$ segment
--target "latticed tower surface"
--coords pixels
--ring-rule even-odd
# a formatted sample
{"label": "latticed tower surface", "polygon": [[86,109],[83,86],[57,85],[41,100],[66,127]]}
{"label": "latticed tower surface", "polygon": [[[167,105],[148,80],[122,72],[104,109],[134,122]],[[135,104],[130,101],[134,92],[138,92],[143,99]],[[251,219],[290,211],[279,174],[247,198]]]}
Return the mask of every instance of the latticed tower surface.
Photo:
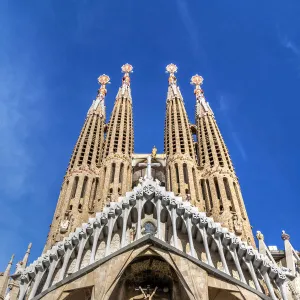
{"label": "latticed tower surface", "polygon": [[197,179],[196,160],[193,140],[189,122],[180,90],[177,84],[177,80],[175,74],[177,71],[177,65],[171,64],[166,67],[168,73],[170,73],[168,91],[167,96],[164,141],[165,153],[167,157],[166,167],[167,179],[167,188],[172,191],[177,195],[181,196],[185,199],[191,200],[194,205],[199,206],[197,202],[199,198],[196,185]]}
{"label": "latticed tower surface", "polygon": [[122,195],[131,188],[132,180],[131,166],[134,142],[133,131],[132,108],[132,101],[130,83],[130,74],[133,68],[128,64],[122,65],[122,71],[124,75],[122,79],[122,85],[119,89],[115,102],[110,120],[108,124],[108,128],[104,147],[102,175],[103,179],[101,187],[102,194],[101,197],[103,206],[110,201],[117,201],[118,197]]}
{"label": "latticed tower surface", "polygon": [[249,242],[254,245],[254,239],[242,196],[238,179],[235,173],[229,153],[219,129],[213,112],[205,98],[201,85],[203,82],[203,77],[196,75],[191,78],[191,84],[195,85],[194,93],[196,97],[196,119],[198,147],[199,181],[198,181],[201,197],[200,201],[205,205],[205,211],[216,220]]}
{"label": "latticed tower surface", "polygon": [[100,170],[104,141],[105,119],[105,97],[107,92],[106,85],[111,79],[106,75],[101,75],[98,79],[100,86],[98,93],[89,110],[82,129],[72,154],[62,185],[56,209],[48,237],[46,247],[47,248],[60,240],[95,212],[100,206]]}

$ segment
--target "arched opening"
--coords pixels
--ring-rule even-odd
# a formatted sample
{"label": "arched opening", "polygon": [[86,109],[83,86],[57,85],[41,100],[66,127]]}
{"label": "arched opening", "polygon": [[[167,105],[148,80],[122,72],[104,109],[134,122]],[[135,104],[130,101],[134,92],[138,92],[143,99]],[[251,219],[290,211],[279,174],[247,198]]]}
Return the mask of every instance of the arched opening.
{"label": "arched opening", "polygon": [[148,299],[165,299],[184,300],[188,300],[189,298],[173,268],[164,260],[158,256],[148,255],[146,256],[138,257],[130,263],[123,273],[109,299],[127,300]]}
{"label": "arched opening", "polygon": [[110,183],[113,183],[114,182],[115,172],[116,164],[114,163],[113,162],[112,167],[111,174]]}
{"label": "arched opening", "polygon": [[179,177],[179,175],[178,164],[175,164],[176,179],[177,187],[177,193],[180,193]]}
{"label": "arched opening", "polygon": [[88,181],[88,177],[86,176],[85,175],[84,179],[81,192],[80,198],[84,198],[86,190],[87,183]]}
{"label": "arched opening", "polygon": [[79,178],[80,177],[76,176],[73,182],[72,190],[70,195],[70,199],[68,200],[71,200],[75,197],[78,184]]}
{"label": "arched opening", "polygon": [[232,196],[230,188],[228,179],[225,177],[224,176],[223,180],[225,188],[226,196],[228,200],[232,200]]}

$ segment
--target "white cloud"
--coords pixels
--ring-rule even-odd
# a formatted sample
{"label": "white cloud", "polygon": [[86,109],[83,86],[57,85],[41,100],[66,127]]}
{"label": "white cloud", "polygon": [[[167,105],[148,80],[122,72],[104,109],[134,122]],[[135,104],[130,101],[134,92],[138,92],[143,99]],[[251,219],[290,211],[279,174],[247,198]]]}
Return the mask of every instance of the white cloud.
{"label": "white cloud", "polygon": [[294,55],[299,56],[300,54],[300,50],[294,42],[286,36],[285,37],[281,37],[280,35],[280,41],[283,46],[287,49],[291,51]]}
{"label": "white cloud", "polygon": [[[35,201],[41,202],[41,191],[45,186],[37,176],[40,158],[43,154],[41,150],[41,139],[43,131],[47,123],[48,110],[46,89],[44,80],[37,66],[38,56],[34,47],[34,40],[29,40],[23,36],[19,36],[14,24],[11,19],[0,14],[0,38],[4,41],[0,50],[0,171],[1,175],[0,186],[0,228],[0,235],[6,241],[0,245],[0,271],[5,266],[12,253],[19,254],[25,250],[19,248],[28,234],[36,229],[29,225],[37,218],[31,218],[35,212],[25,209]],[[33,179],[35,173],[35,181]]]}
{"label": "white cloud", "polygon": [[[22,63],[16,65],[7,63],[1,65],[0,74],[0,141],[1,145],[0,150],[0,170],[3,175],[0,182],[0,192],[6,194],[17,196],[28,190],[29,185],[28,179],[31,169],[34,165],[34,151],[30,136],[32,131],[34,132],[43,125],[41,106],[39,102],[43,100],[42,84],[37,75],[33,76],[30,64]],[[34,79],[34,83],[29,81]]]}
{"label": "white cloud", "polygon": [[247,161],[248,157],[244,147],[240,139],[237,134],[237,133],[232,131],[231,134],[231,135],[236,146],[241,155],[242,158],[246,161]]}
{"label": "white cloud", "polygon": [[230,134],[235,145],[244,161],[247,161],[248,157],[247,153],[243,144],[236,131],[234,131],[235,126],[233,126],[231,119],[230,112],[234,111],[236,107],[233,106],[235,106],[233,102],[233,97],[226,96],[224,95],[220,95],[219,98],[219,110],[223,115],[225,120],[226,120]]}
{"label": "white cloud", "polygon": [[193,19],[190,12],[187,2],[188,1],[182,0],[176,0],[176,4],[179,15],[188,34],[195,54],[199,48],[199,45],[198,32],[196,28],[196,24]]}

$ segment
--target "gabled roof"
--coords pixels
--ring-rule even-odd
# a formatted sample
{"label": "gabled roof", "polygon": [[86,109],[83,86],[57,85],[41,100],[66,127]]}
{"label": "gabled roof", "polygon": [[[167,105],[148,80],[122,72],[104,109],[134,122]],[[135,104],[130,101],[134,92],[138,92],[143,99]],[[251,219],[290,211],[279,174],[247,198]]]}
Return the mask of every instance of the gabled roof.
{"label": "gabled roof", "polygon": [[[175,197],[173,192],[167,192],[159,183],[149,179],[145,179],[131,192],[127,192],[125,197],[120,197],[118,202],[112,202],[105,208],[103,212],[97,213],[95,218],[91,218],[79,228],[40,257],[22,272],[20,278],[20,295],[19,300],[23,300],[28,293],[30,298],[39,299],[38,294],[48,291],[91,270],[104,262],[133,247],[140,247],[146,243],[150,243],[166,250],[171,251],[187,258],[203,268],[209,273],[245,287],[262,297],[263,290],[261,286],[262,280],[267,288],[272,299],[276,299],[274,288],[279,287],[284,300],[284,290],[287,270],[279,267],[271,262],[268,258],[230,232],[212,219],[207,217],[205,213],[201,212],[187,201],[183,201],[181,197]],[[156,210],[156,218],[157,230],[154,237],[150,236],[143,237],[141,229],[142,223],[146,219],[143,209],[150,206]],[[166,243],[164,239],[161,217],[164,213],[167,217],[171,224],[172,238]],[[134,210],[136,228],[134,241],[129,240],[127,235],[128,223],[132,210]],[[121,234],[118,249],[114,248],[112,241],[116,224],[118,224]],[[206,261],[201,261],[197,254],[196,248],[198,243],[204,246]],[[97,261],[96,252],[98,246],[102,239],[106,241],[103,251],[103,257]],[[91,251],[87,267],[81,268],[84,252],[88,247]],[[219,270],[211,258],[214,251],[218,253],[223,270]],[[76,260],[72,274],[66,277],[67,269],[75,256]],[[240,280],[234,278],[228,267],[233,262]],[[189,244],[189,251],[185,248],[186,254],[180,245],[183,237]],[[251,278],[255,288],[250,287],[246,279],[246,275]],[[178,220],[185,229],[181,233],[176,225]],[[265,295],[263,299],[269,299]]]}

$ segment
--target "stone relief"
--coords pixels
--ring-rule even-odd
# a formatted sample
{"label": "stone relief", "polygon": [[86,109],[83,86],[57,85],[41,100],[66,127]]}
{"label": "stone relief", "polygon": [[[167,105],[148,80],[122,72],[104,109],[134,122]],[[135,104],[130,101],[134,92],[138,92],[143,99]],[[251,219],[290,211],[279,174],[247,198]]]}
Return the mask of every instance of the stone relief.
{"label": "stone relief", "polygon": [[62,234],[67,232],[68,230],[69,225],[70,221],[66,219],[64,221],[63,219],[60,223],[60,233],[62,233]]}
{"label": "stone relief", "polygon": [[233,218],[233,224],[234,230],[237,235],[242,235],[243,229],[242,222],[237,215],[233,215],[232,220]]}

